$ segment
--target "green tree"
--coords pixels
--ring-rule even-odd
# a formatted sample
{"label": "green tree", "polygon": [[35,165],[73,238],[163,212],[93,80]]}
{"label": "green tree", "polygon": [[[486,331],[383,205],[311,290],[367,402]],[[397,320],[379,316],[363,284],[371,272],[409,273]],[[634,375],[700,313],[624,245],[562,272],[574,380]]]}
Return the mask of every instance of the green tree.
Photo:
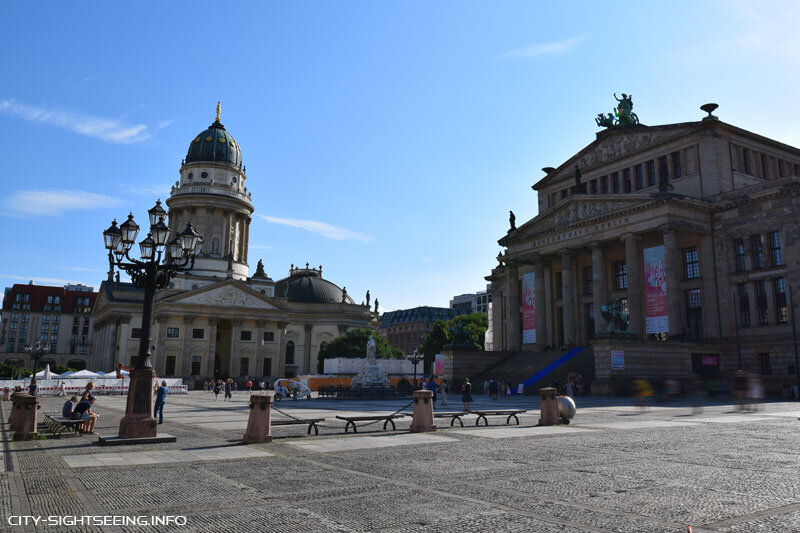
{"label": "green tree", "polygon": [[320,350],[318,358],[318,366],[317,371],[320,373],[324,372],[324,359],[342,357],[351,357],[366,358],[366,346],[370,336],[372,336],[376,344],[376,358],[400,358],[404,357],[402,350],[391,346],[380,334],[369,328],[355,328],[325,344]]}
{"label": "green tree", "polygon": [[433,328],[419,348],[424,355],[424,373],[431,373],[435,354],[442,353],[442,349],[454,341],[450,329],[458,323],[462,324],[469,341],[476,350],[484,350],[485,334],[488,328],[488,315],[481,313],[471,313],[464,315],[460,315],[450,320],[444,321],[440,320],[435,323]]}

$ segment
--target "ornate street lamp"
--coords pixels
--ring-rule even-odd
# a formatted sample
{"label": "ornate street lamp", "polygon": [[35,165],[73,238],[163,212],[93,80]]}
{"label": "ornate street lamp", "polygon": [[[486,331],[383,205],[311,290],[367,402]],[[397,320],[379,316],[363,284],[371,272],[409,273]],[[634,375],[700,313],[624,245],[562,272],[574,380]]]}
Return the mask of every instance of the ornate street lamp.
{"label": "ornate street lamp", "polygon": [[50,345],[44,339],[38,341],[33,345],[26,345],[24,349],[33,361],[33,377],[37,373],[38,362],[44,355],[50,353]]}
{"label": "ornate street lamp", "polygon": [[117,227],[116,219],[103,233],[105,246],[108,251],[110,278],[115,267],[128,273],[134,286],[144,290],[141,332],[138,355],[133,363],[134,367],[130,374],[130,382],[126,412],[120,424],[119,438],[156,437],[156,422],[152,415],[153,395],[152,381],[155,376],[150,359],[150,336],[153,302],[156,291],[167,287],[170,281],[175,275],[192,269],[203,239],[190,224],[170,242],[170,230],[164,221],[167,214],[159,201],[148,212],[150,228],[146,238],[139,242],[141,260],[130,258],[129,252],[135,242],[139,229],[131,214],[121,226]]}
{"label": "ornate street lamp", "polygon": [[424,359],[424,354],[419,354],[416,348],[412,354],[407,354],[406,357],[414,366],[414,377],[413,386],[416,387],[417,385],[417,378],[416,380],[417,372],[417,367],[418,363]]}

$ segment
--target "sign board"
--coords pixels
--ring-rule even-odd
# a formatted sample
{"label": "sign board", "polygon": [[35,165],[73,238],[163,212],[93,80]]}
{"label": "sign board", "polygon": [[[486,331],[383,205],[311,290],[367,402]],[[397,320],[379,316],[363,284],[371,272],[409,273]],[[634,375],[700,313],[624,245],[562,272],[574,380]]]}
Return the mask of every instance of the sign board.
{"label": "sign board", "polygon": [[444,375],[444,354],[435,354],[434,363],[434,374],[438,376]]}
{"label": "sign board", "polygon": [[625,369],[624,360],[624,350],[611,350],[611,369],[621,371]]}
{"label": "sign board", "polygon": [[703,366],[718,366],[718,360],[717,356],[705,356],[705,355],[701,357],[701,362]]}
{"label": "sign board", "polygon": [[537,342],[536,335],[535,288],[535,272],[522,274],[522,340],[523,344],[533,344]]}
{"label": "sign board", "polygon": [[663,245],[643,249],[645,290],[645,334],[669,332],[667,301],[667,288],[664,249]]}

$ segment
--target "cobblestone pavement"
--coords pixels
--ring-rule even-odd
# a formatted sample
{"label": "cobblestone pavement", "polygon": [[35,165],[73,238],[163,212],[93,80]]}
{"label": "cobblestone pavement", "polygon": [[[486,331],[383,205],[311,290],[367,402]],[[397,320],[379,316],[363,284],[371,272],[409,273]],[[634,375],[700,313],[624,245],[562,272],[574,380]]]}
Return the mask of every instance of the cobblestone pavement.
{"label": "cobblestone pavement", "polygon": [[[213,396],[199,392],[168,398],[164,429],[178,438],[177,443],[101,448],[91,436],[54,438],[44,430],[46,440],[13,442],[5,424],[3,434],[5,452],[0,470],[1,531],[301,531],[482,532],[493,531],[558,532],[685,532],[690,523],[696,532],[743,532],[800,531],[800,455],[796,454],[800,411],[796,403],[769,403],[755,413],[736,412],[729,404],[708,405],[696,416],[688,404],[657,405],[642,414],[628,399],[578,398],[578,414],[570,426],[538,427],[538,399],[529,397],[495,401],[479,398],[472,408],[511,407],[531,410],[520,417],[520,426],[505,426],[505,417],[490,417],[490,427],[474,427],[475,416],[466,418],[464,428],[449,428],[447,419],[437,418],[437,433],[408,434],[409,418],[398,420],[396,431],[382,431],[382,424],[362,427],[357,435],[345,434],[336,414],[393,413],[408,403],[400,400],[373,403],[314,399],[282,402],[276,406],[291,416],[325,418],[318,437],[307,437],[305,425],[273,427],[273,443],[241,446],[249,411],[246,393],[237,393],[232,402],[214,401]],[[187,516],[187,526],[8,527],[10,515],[62,515]],[[124,397],[98,397],[97,407],[102,413],[97,432],[114,435],[124,409]],[[43,409],[60,409],[61,398],[42,398]],[[8,415],[10,402],[3,402],[4,420]],[[457,409],[460,404],[453,400],[447,410]]]}

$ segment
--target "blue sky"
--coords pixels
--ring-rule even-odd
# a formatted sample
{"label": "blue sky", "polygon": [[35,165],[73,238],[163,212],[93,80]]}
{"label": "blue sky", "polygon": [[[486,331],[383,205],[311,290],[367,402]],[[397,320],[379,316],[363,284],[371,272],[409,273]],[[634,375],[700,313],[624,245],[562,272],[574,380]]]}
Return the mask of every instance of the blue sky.
{"label": "blue sky", "polygon": [[720,119],[799,147],[800,38],[792,26],[800,19],[800,4],[787,2],[404,2],[94,2],[64,3],[4,2],[0,5],[1,57],[0,114],[6,158],[2,171],[0,284],[81,282],[98,287],[107,268],[101,233],[111,221],[133,211],[140,224],[157,197],[165,198],[192,138],[213,121],[216,102],[222,100],[222,121],[241,145],[256,212],[251,228],[251,272],[260,257],[273,280],[286,276],[290,264],[323,264],[326,276],[358,299],[368,288],[386,310],[425,305],[446,306],[451,296],[483,289],[513,209],[520,224],[536,214],[536,197],[530,186],[542,176],[540,168],[559,164],[594,138],[596,114],[613,109],[612,92],[632,94],[636,112],[645,125],[701,119],[700,104],[717,101]]}

